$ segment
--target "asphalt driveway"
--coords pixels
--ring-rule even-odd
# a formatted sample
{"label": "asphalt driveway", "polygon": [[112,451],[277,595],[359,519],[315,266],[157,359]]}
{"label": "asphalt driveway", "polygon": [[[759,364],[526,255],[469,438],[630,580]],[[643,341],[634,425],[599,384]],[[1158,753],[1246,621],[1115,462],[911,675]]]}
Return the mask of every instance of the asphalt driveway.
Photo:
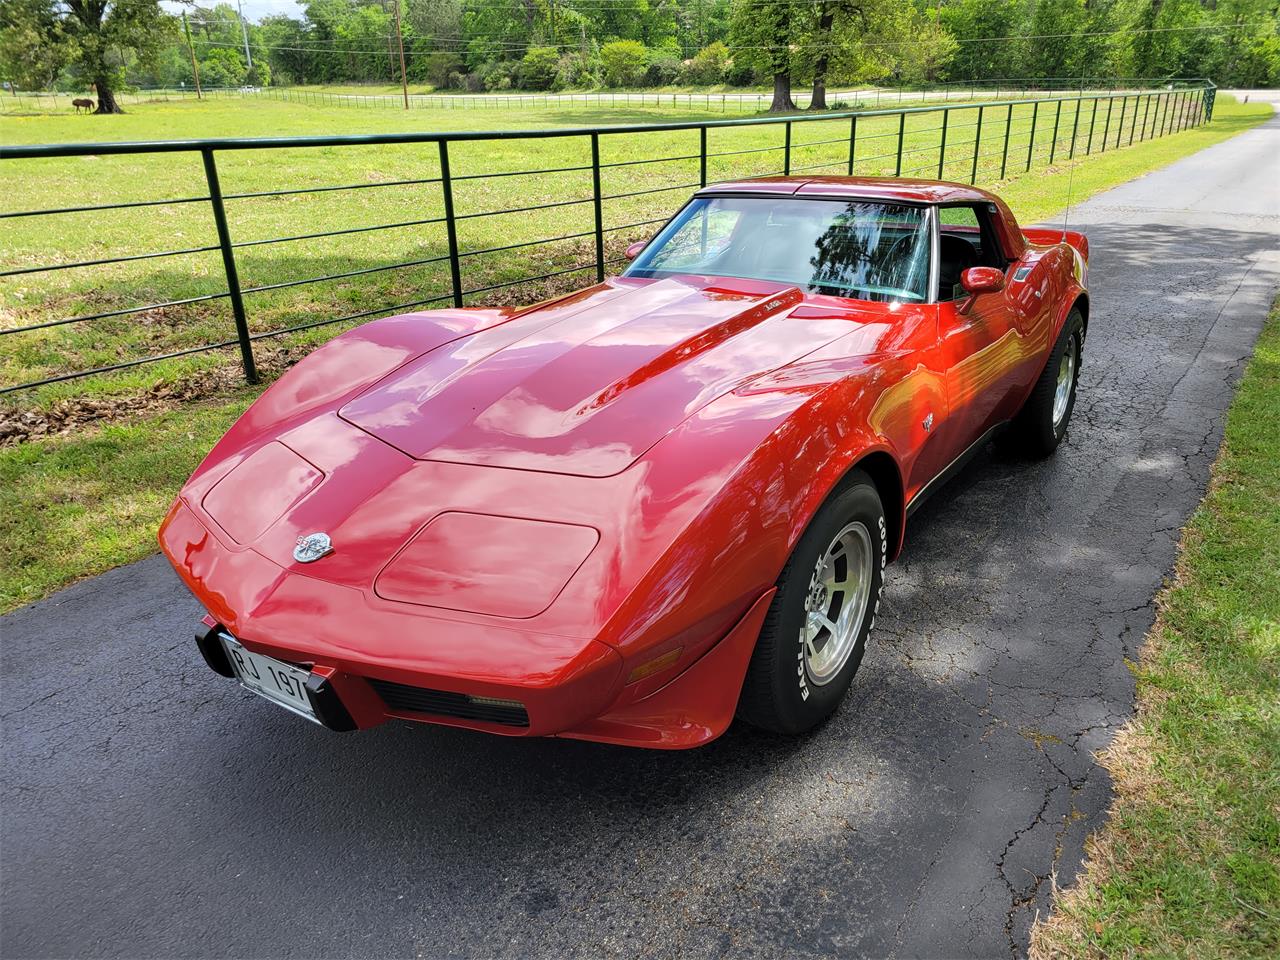
{"label": "asphalt driveway", "polygon": [[830,723],[804,740],[781,740],[738,729],[703,750],[669,755],[563,741],[521,741],[394,723],[359,736],[334,736],[240,691],[202,666],[190,638],[198,609],[159,557],[119,569],[1,619],[3,772],[0,800],[0,951],[6,956],[423,956],[427,957],[1004,956],[1023,954],[1032,918],[1047,906],[1051,874],[1068,883],[1109,799],[1108,779],[1090,758],[1132,711],[1131,659],[1153,619],[1152,596],[1172,567],[1179,528],[1203,494],[1229,398],[1280,279],[1280,119],[1075,208],[1070,219],[1091,237],[1093,314],[1070,439],[1052,461],[1030,464],[987,453],[913,518],[903,559],[890,572],[876,634],[849,700]]}

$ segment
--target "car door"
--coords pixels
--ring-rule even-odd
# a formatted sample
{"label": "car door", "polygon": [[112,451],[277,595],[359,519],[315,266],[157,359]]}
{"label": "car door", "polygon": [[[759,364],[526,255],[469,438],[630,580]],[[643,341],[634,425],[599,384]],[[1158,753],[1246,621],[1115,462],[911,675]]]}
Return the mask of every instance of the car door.
{"label": "car door", "polygon": [[1007,272],[1011,266],[1000,245],[987,203],[946,206],[939,209],[939,347],[945,374],[950,414],[948,419],[949,447],[958,455],[997,423],[1007,418],[1019,392],[1025,349],[1020,306],[1010,300],[1009,289],[969,297],[958,284],[964,270],[973,266],[992,266]]}

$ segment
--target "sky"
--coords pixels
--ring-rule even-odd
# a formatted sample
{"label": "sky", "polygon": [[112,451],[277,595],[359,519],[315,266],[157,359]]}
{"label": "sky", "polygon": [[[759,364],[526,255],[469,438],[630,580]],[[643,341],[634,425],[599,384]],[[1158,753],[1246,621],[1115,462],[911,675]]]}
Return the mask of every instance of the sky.
{"label": "sky", "polygon": [[[260,21],[262,17],[274,14],[286,14],[298,19],[302,18],[302,9],[295,0],[240,0],[244,15],[251,22]],[[184,8],[190,10],[189,6],[167,0],[162,0],[161,6],[173,14],[180,14]],[[235,7],[235,0],[198,0],[200,6],[210,8],[221,2],[226,2]]]}

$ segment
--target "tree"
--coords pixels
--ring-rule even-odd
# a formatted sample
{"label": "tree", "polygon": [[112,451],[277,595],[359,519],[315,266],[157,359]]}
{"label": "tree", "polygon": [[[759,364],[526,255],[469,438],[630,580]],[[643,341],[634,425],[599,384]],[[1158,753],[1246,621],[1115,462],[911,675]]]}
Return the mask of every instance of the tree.
{"label": "tree", "polygon": [[246,81],[247,69],[242,55],[239,50],[222,47],[209,50],[200,64],[201,77],[208,88],[229,87],[238,87]]}
{"label": "tree", "polygon": [[648,52],[644,45],[634,40],[619,40],[608,43],[601,47],[600,54],[605,80],[608,85],[616,87],[635,86],[641,82],[648,63]]}
{"label": "tree", "polygon": [[793,66],[793,45],[802,33],[803,22],[813,8],[799,0],[739,0],[733,10],[730,29],[730,44],[736,64],[740,59],[772,77],[774,90],[769,112],[785,112],[797,109],[791,94]]}
{"label": "tree", "polygon": [[0,76],[13,85],[13,89],[40,89],[51,85],[69,58],[69,45],[61,30],[61,24],[53,6],[45,0],[8,0],[0,6]]}
{"label": "tree", "polygon": [[155,61],[160,50],[167,44],[177,41],[176,20],[160,9],[158,0],[63,0],[66,12],[62,16],[62,30],[72,44],[70,66],[74,73],[94,87],[98,101],[96,113],[115,114],[124,112],[115,98],[115,92],[123,84],[125,70],[132,60],[145,64]]}

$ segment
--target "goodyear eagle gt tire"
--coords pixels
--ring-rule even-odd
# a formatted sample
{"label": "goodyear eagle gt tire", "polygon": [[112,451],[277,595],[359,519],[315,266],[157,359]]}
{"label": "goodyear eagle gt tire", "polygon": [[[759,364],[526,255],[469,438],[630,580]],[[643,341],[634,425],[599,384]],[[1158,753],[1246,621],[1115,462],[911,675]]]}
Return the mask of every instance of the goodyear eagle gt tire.
{"label": "goodyear eagle gt tire", "polygon": [[888,544],[885,511],[876,487],[865,473],[855,470],[819,510],[796,545],[777,582],[777,588],[753,653],[738,707],[739,716],[752,725],[778,733],[795,734],[811,729],[829,716],[840,703],[860,665],[879,604]]}

